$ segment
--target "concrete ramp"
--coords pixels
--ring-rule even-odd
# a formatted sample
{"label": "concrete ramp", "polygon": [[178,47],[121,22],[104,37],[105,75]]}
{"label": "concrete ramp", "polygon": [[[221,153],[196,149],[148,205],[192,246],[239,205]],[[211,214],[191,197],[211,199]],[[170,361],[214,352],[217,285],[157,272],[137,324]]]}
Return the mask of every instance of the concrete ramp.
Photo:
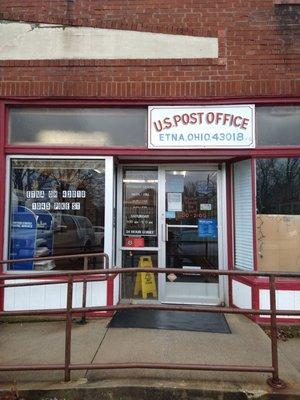
{"label": "concrete ramp", "polygon": [[[147,362],[252,365],[271,366],[270,340],[259,326],[243,316],[229,315],[227,318],[232,334],[226,334],[146,329],[117,328],[107,329],[108,319],[90,320],[87,325],[78,325],[74,323],[72,333],[72,363]],[[266,383],[269,374],[260,373],[212,372],[199,371],[131,369],[133,370],[104,370],[74,371],[71,376],[72,382],[63,383],[63,371],[10,372],[0,373],[0,389],[7,390],[15,382],[19,390],[32,396],[24,399],[59,398],[95,398],[97,392],[97,398],[150,399],[149,393],[157,393],[155,399],[204,398],[229,399],[242,398],[269,398],[264,396],[274,393]],[[0,325],[0,341],[1,363],[62,363],[64,359],[64,339],[65,321],[43,322],[4,323]],[[299,341],[287,348],[285,343],[279,343],[280,375],[288,384],[288,388],[278,394],[283,393],[295,396],[300,393],[300,369],[295,352],[299,347]],[[226,392],[229,397],[223,397]],[[205,393],[206,397],[199,396]]]}

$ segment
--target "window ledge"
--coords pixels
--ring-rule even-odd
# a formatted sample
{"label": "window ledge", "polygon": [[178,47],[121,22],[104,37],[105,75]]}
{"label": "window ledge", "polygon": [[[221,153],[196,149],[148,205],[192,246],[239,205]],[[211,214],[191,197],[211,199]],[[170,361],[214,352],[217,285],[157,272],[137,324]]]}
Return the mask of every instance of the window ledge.
{"label": "window ledge", "polygon": [[300,5],[300,0],[273,0],[274,5]]}

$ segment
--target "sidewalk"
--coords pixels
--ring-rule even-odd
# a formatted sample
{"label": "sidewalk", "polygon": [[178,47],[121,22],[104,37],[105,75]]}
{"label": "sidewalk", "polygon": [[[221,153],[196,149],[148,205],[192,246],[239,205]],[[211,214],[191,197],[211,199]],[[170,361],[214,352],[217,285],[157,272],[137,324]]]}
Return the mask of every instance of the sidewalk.
{"label": "sidewalk", "polygon": [[[108,319],[89,320],[86,325],[73,324],[72,335],[72,363],[139,362],[156,362],[259,365],[271,365],[270,340],[260,327],[245,317],[236,315],[226,315],[232,334],[223,334],[149,329],[107,329]],[[49,392],[66,391],[70,394],[74,390],[108,390],[108,388],[120,391],[127,387],[173,390],[216,391],[231,393],[231,399],[234,393],[255,393],[259,395],[273,392],[265,382],[269,374],[255,373],[216,372],[173,370],[94,370],[90,371],[72,371],[71,383],[63,383],[63,371],[4,372],[0,373],[0,390],[9,389],[14,381],[19,389]],[[0,324],[0,344],[1,364],[17,363],[64,363],[64,340],[65,324],[62,320],[57,322],[5,323]],[[296,393],[300,395],[300,337],[279,343],[280,377],[288,383],[288,389],[277,393]],[[173,391],[170,398],[176,398]]]}

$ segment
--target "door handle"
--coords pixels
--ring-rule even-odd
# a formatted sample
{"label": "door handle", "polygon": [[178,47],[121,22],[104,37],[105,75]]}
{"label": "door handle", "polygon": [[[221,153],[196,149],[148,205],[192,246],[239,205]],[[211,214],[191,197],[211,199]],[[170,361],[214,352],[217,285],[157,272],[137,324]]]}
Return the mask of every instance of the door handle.
{"label": "door handle", "polygon": [[168,224],[162,224],[162,240],[166,242],[167,240],[168,242]]}

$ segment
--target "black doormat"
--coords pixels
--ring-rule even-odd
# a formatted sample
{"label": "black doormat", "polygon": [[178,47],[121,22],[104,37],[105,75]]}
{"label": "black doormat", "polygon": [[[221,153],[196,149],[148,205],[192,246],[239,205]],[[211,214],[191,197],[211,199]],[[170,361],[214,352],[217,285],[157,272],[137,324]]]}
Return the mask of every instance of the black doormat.
{"label": "black doormat", "polygon": [[231,333],[230,329],[226,320],[225,316],[221,313],[190,312],[155,310],[136,310],[123,310],[117,311],[108,325],[109,328],[136,328],[157,329],[174,330],[193,331],[219,333]]}

